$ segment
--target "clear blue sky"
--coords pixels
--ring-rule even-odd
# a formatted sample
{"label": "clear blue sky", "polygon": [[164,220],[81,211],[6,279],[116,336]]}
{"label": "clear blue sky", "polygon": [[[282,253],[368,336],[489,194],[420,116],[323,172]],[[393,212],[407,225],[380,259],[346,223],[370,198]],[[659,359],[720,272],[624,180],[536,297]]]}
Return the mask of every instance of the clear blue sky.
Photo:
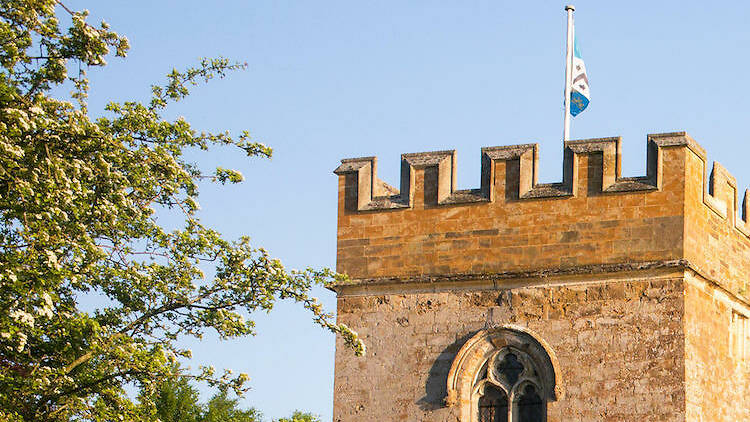
{"label": "clear blue sky", "polygon": [[[68,6],[90,9],[93,20],[106,19],[115,30],[128,36],[133,46],[126,60],[111,58],[109,67],[91,72],[91,109],[94,114],[108,100],[148,99],[150,83],[160,82],[169,70],[194,64],[198,57],[223,56],[248,63],[249,69],[195,90],[192,98],[171,110],[176,115],[183,115],[199,129],[249,130],[276,151],[271,161],[252,160],[227,149],[199,156],[204,169],[220,164],[241,170],[248,181],[222,190],[207,186],[202,193],[202,219],[232,238],[246,233],[292,268],[335,266],[336,178],[332,173],[340,158],[377,154],[381,179],[396,185],[400,153],[456,148],[459,159],[459,188],[479,187],[480,147],[533,142],[540,143],[541,181],[560,181],[561,170],[562,94],[565,23],[564,2],[438,1],[321,2],[305,1],[72,1]],[[750,2],[631,1],[627,2],[576,1],[577,36],[588,71],[592,95],[590,107],[573,121],[572,139],[623,135],[624,175],[644,175],[646,133],[686,130],[706,148],[710,158],[721,162],[736,176],[741,187],[749,184],[747,120],[750,112],[749,41]],[[311,324],[305,311],[283,303],[268,315],[258,316],[258,336],[224,343],[210,339],[193,347],[195,360],[250,373],[252,389],[242,403],[261,409],[269,418],[289,415],[294,408],[312,411],[331,421],[334,337]],[[329,309],[335,309],[335,296],[322,289],[316,292]]]}

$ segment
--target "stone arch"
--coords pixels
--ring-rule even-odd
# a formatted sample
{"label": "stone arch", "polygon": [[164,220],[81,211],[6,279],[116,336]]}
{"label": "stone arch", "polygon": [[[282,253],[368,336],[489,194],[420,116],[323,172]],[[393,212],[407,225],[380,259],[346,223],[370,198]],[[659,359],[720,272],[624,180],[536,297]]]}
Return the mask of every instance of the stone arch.
{"label": "stone arch", "polygon": [[461,347],[453,361],[448,375],[446,404],[451,407],[458,406],[461,422],[472,422],[472,410],[475,406],[476,396],[473,391],[486,363],[496,354],[505,348],[514,348],[522,351],[533,360],[536,367],[540,371],[539,378],[542,382],[541,386],[543,399],[548,402],[561,399],[564,395],[563,384],[558,362],[554,353],[550,346],[536,334],[526,328],[513,325],[503,325],[479,331]]}

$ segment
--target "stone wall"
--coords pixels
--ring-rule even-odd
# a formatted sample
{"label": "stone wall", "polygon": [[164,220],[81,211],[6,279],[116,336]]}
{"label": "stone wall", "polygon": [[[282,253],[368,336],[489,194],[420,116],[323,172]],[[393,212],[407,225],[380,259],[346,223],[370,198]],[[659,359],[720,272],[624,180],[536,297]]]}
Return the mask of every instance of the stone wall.
{"label": "stone wall", "polygon": [[750,360],[746,351],[738,355],[731,351],[732,335],[742,334],[730,332],[732,311],[750,315],[750,308],[727,293],[717,285],[694,273],[689,273],[685,285],[685,332],[687,421],[750,421]]}
{"label": "stone wall", "polygon": [[445,406],[446,380],[452,360],[465,341],[479,330],[490,326],[510,323],[526,327],[541,336],[554,350],[562,372],[564,396],[548,407],[548,421],[684,421],[684,340],[681,328],[683,317],[683,284],[679,276],[662,274],[640,279],[623,280],[603,276],[580,281],[579,285],[568,285],[569,280],[532,280],[527,287],[508,289],[484,286],[477,289],[424,292],[421,285],[401,286],[395,291],[363,296],[341,294],[338,303],[338,320],[358,328],[368,347],[366,357],[356,358],[341,343],[337,343],[335,386],[334,421],[456,421],[457,409]]}

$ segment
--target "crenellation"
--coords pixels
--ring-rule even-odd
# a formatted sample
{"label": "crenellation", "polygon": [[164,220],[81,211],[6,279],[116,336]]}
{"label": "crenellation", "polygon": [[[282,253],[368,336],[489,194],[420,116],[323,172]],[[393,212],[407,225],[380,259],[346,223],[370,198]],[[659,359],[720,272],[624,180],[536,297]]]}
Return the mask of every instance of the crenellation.
{"label": "crenellation", "polygon": [[737,188],[736,179],[718,162],[714,161],[711,172],[709,176],[708,193],[713,206],[717,207],[721,217],[728,218],[732,224],[736,221],[737,208]]}
{"label": "crenellation", "polygon": [[[582,156],[601,155],[600,168],[592,170],[601,176],[600,193],[619,193],[658,190],[661,174],[660,149],[664,147],[688,145],[689,141],[678,142],[680,133],[670,133],[666,136],[649,134],[647,176],[621,177],[621,139],[617,137],[570,141],[565,144],[562,182],[538,184],[538,144],[526,144],[481,148],[481,177],[479,189],[456,190],[456,151],[452,150],[402,154],[400,191],[377,179],[376,157],[344,159],[341,165],[333,172],[345,178],[347,192],[356,193],[356,210],[363,211],[402,208],[414,208],[415,202],[423,206],[454,205],[496,201],[495,194],[499,185],[512,187],[512,191],[506,191],[504,197],[508,199],[528,199],[561,198],[575,196],[578,179],[578,161]],[[497,163],[505,163],[505,176],[496,173]]]}
{"label": "crenellation", "polygon": [[377,177],[377,157],[362,157],[360,158],[341,159],[341,165],[333,172],[344,177],[346,181],[344,195],[347,209],[363,211],[371,210],[395,209],[408,207],[408,201],[402,201],[399,191]]}
{"label": "crenellation", "polygon": [[[533,144],[482,148],[482,182],[479,189],[455,190],[456,151],[442,151],[403,155],[401,189],[398,196],[373,196],[373,181],[377,179],[375,158],[345,160],[335,172],[339,175],[340,201],[339,218],[340,240],[366,237],[370,243],[353,248],[341,245],[338,269],[356,279],[380,276],[434,274],[446,271],[458,273],[542,270],[560,265],[566,267],[588,265],[600,260],[607,264],[616,264],[628,259],[640,262],[679,258],[682,249],[684,160],[686,140],[678,145],[674,133],[657,141],[649,140],[650,173],[643,177],[623,178],[620,173],[620,138],[606,138],[568,142],[565,147],[562,183],[538,184],[538,146]],[[493,233],[464,239],[443,237],[456,232]],[[668,236],[656,234],[667,225]],[[663,179],[669,181],[659,190],[659,181]],[[638,237],[632,237],[633,230],[639,228]]]}
{"label": "crenellation", "polygon": [[[747,209],[749,205],[747,191],[740,206],[736,180],[720,163],[714,162],[709,173],[706,151],[684,131],[648,135],[647,150],[647,176],[621,177],[621,138],[617,137],[576,140],[565,143],[563,166],[563,181],[554,183],[538,183],[538,144],[524,144],[481,148],[481,175],[480,188],[456,190],[456,151],[452,150],[402,154],[401,190],[388,185],[377,177],[377,157],[345,158],[335,171],[344,181],[346,209],[354,211],[376,211],[414,208],[416,203],[421,207],[455,206],[496,202],[499,192],[505,201],[565,198],[578,195],[621,194],[662,190],[664,149],[683,148],[692,152],[703,164],[703,187],[702,202],[710,210],[733,225],[740,234],[750,238]],[[590,164],[579,177],[581,169],[578,161],[587,156]],[[576,187],[582,178],[586,178],[589,189],[579,190]]]}
{"label": "crenellation", "polygon": [[750,207],[750,203],[748,203],[748,196],[750,193],[750,191],[746,189],[744,193],[743,199],[740,208],[739,214],[736,219],[735,225],[736,229],[746,237],[750,238],[750,225],[747,221],[749,215],[748,212],[748,208]]}

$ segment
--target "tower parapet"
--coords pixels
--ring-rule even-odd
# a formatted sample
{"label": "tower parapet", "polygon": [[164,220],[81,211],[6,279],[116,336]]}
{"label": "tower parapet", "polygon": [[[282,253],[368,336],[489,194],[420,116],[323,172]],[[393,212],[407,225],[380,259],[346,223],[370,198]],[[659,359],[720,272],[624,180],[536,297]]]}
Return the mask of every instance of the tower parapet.
{"label": "tower parapet", "polygon": [[[647,135],[647,175],[636,177],[621,176],[621,139],[617,137],[578,140],[565,143],[562,182],[538,183],[538,144],[489,147],[481,149],[481,177],[479,189],[456,189],[456,154],[455,150],[402,154],[399,190],[377,178],[377,157],[345,159],[334,172],[339,175],[338,270],[353,278],[349,283],[387,283],[395,281],[473,278],[477,276],[503,278],[509,274],[578,271],[606,271],[611,268],[675,265],[690,265],[714,278],[750,279],[750,260],[740,261],[750,255],[747,191],[739,219],[736,179],[717,162],[708,175],[705,150],[684,132]],[[740,244],[741,254],[730,266],[707,261],[706,239],[718,235]],[[723,281],[734,294],[746,295],[747,283]]]}

